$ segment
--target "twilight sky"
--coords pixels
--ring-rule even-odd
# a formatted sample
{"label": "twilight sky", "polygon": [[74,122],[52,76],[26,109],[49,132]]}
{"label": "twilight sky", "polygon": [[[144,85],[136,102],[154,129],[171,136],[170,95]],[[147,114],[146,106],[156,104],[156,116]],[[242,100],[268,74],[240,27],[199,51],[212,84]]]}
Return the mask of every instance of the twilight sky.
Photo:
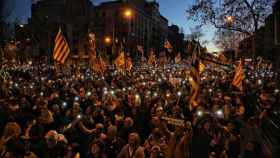
{"label": "twilight sky", "polygon": [[[159,2],[160,6],[160,11],[162,15],[166,17],[169,21],[169,24],[175,24],[179,26],[181,28],[183,28],[185,34],[189,34],[190,32],[190,28],[192,28],[196,25],[192,22],[187,20],[185,12],[185,11],[189,5],[190,6],[195,0],[156,0]],[[13,17],[15,17],[21,21],[22,23],[26,23],[28,17],[30,17],[31,13],[30,14],[32,0],[14,0],[16,4],[11,4],[7,6],[13,6],[15,7],[15,11],[13,15]],[[215,46],[213,42],[212,42],[214,34],[214,28],[210,26],[204,26],[203,29],[204,36],[203,39],[209,41],[207,45],[207,47],[210,52],[212,51],[216,51],[218,50]],[[95,4],[97,4],[101,2],[110,1],[108,0],[90,0]]]}

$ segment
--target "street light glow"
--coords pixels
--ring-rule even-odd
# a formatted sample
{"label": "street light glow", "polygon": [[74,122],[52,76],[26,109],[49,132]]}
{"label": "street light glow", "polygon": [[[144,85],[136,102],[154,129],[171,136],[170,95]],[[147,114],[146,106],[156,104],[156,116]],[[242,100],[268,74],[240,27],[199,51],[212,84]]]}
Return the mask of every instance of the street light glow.
{"label": "street light glow", "polygon": [[111,38],[107,36],[107,38],[106,36],[104,40],[105,42],[106,43],[108,44],[111,43]]}
{"label": "street light glow", "polygon": [[217,112],[216,110],[216,114],[218,117],[222,117],[223,115],[223,111],[222,110],[218,110]]}
{"label": "street light glow", "polygon": [[201,117],[202,115],[203,117],[203,111],[199,110],[197,112],[197,116]]}
{"label": "street light glow", "polygon": [[231,16],[227,16],[226,18],[227,22],[232,22],[233,21],[233,17]]}
{"label": "street light glow", "polygon": [[126,18],[131,18],[132,17],[132,13],[131,9],[126,9],[124,12],[125,19]]}

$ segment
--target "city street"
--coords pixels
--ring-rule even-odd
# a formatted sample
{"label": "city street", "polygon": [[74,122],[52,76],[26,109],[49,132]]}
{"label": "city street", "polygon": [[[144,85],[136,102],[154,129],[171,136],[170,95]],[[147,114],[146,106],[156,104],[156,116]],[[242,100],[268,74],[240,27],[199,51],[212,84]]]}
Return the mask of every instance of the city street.
{"label": "city street", "polygon": [[179,2],[135,0],[127,1],[99,0],[21,0],[4,0],[1,4],[0,30],[0,158],[186,158],[279,158],[280,154],[280,36],[280,1],[265,0],[261,1],[241,0],[202,0],[192,1],[177,0]]}

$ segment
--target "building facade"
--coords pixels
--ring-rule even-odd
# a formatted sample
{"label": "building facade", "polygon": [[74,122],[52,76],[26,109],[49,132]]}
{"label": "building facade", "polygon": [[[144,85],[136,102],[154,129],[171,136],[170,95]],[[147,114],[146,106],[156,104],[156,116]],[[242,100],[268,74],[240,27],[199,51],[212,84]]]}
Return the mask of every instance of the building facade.
{"label": "building facade", "polygon": [[61,29],[63,33],[66,38],[71,50],[71,57],[75,57],[78,56],[82,57],[86,56],[85,42],[88,32],[88,28],[90,20],[91,11],[93,7],[92,3],[88,0],[43,0],[33,4],[31,10],[32,14],[28,24],[32,31],[32,33],[36,42],[39,46],[39,55],[51,55],[53,49],[54,43],[54,39],[59,29]]}
{"label": "building facade", "polygon": [[92,32],[96,33],[99,48],[106,47],[106,43],[101,39],[108,38],[112,39],[111,45],[114,47],[113,52],[118,52],[121,47],[125,47],[130,54],[131,52],[134,57],[136,50],[136,46],[140,45],[144,47],[145,53],[150,48],[156,48],[156,52],[162,51],[163,47],[164,41],[167,37],[168,33],[168,20],[161,15],[159,11],[159,4],[156,2],[148,2],[144,0],[132,0],[128,1],[114,1],[101,3],[100,5],[95,7],[93,13],[94,21],[90,28]]}
{"label": "building facade", "polygon": [[169,27],[168,36],[168,40],[169,40],[173,47],[173,52],[180,52],[182,54],[186,54],[186,50],[187,44],[185,40],[184,42],[184,34],[181,32],[180,31],[179,27],[176,25],[172,25],[170,26]]}
{"label": "building facade", "polygon": [[133,56],[137,55],[136,45],[143,45],[146,55],[150,48],[155,48],[157,52],[163,51],[164,40],[168,37],[168,20],[159,13],[159,5],[156,1],[136,0],[125,1],[121,0],[116,1],[104,2],[97,6],[93,5],[90,0],[42,0],[32,4],[32,14],[28,25],[31,29],[35,40],[39,45],[39,49],[40,55],[45,54],[51,54],[54,43],[54,39],[59,28],[61,28],[70,46],[72,56],[81,56],[81,54],[87,55],[87,51],[86,44],[89,33],[94,33],[96,36],[96,40],[98,52],[102,52],[115,54],[123,48]]}
{"label": "building facade", "polygon": [[275,65],[279,66],[280,56],[280,6],[280,2],[279,0],[274,4],[273,9],[273,13],[266,18],[265,21],[265,25],[260,28],[255,32],[253,36],[248,37],[241,41],[239,45],[240,51],[242,56],[249,57],[251,56],[249,52],[252,52],[253,39],[254,37],[255,42],[256,52],[256,56],[260,56],[264,58],[264,59],[268,59],[274,61]]}

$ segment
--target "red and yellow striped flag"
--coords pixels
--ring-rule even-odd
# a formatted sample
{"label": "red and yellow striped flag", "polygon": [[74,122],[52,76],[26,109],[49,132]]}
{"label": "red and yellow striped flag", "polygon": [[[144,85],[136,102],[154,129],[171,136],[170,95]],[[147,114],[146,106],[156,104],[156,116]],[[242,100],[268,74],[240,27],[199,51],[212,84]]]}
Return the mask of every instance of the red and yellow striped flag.
{"label": "red and yellow striped flag", "polygon": [[105,65],[107,65],[105,61],[104,61],[102,57],[99,57],[99,59],[100,71],[103,73],[107,70],[107,66]]}
{"label": "red and yellow striped flag", "polygon": [[124,52],[121,52],[117,58],[115,59],[114,63],[118,70],[124,69],[125,65],[125,56]]}
{"label": "red and yellow striped flag", "polygon": [[167,52],[171,52],[173,48],[173,47],[170,42],[166,39],[164,44],[164,48],[165,48],[169,51]]}
{"label": "red and yellow striped flag", "polygon": [[203,63],[200,63],[199,66],[199,72],[201,75],[202,71],[203,73],[206,67]]}
{"label": "red and yellow striped flag", "polygon": [[149,56],[148,63],[150,65],[156,66],[157,62],[156,60],[156,56],[153,51],[151,51]]}
{"label": "red and yellow striped flag", "polygon": [[88,49],[89,53],[88,53],[90,57],[90,60],[93,62],[95,62],[96,56],[96,45],[95,40],[96,42],[95,36],[96,35],[92,33],[90,34],[89,34]]}
{"label": "red and yellow striped flag", "polygon": [[240,60],[239,64],[236,68],[235,73],[234,79],[233,77],[232,85],[239,89],[241,91],[243,90],[243,86],[242,83],[245,78],[245,74],[243,68],[243,62],[244,61]]}
{"label": "red and yellow striped flag", "polygon": [[196,44],[196,46],[194,50],[193,49],[192,60],[192,67],[190,73],[189,82],[191,86],[191,95],[189,100],[190,108],[189,106],[190,110],[198,106],[198,97],[200,86],[200,76],[199,71],[200,61],[199,63],[200,48],[198,44]]}
{"label": "red and yellow striped flag", "polygon": [[175,58],[175,63],[178,64],[181,62],[181,53],[179,52]]}
{"label": "red and yellow striped flag", "polygon": [[126,60],[126,70],[130,72],[133,66],[133,63],[131,58],[129,57],[127,57]]}
{"label": "red and yellow striped flag", "polygon": [[53,55],[54,60],[62,64],[64,64],[70,53],[70,49],[68,44],[62,33],[61,29],[59,29],[59,31],[56,36],[55,40],[55,44],[54,48]]}

